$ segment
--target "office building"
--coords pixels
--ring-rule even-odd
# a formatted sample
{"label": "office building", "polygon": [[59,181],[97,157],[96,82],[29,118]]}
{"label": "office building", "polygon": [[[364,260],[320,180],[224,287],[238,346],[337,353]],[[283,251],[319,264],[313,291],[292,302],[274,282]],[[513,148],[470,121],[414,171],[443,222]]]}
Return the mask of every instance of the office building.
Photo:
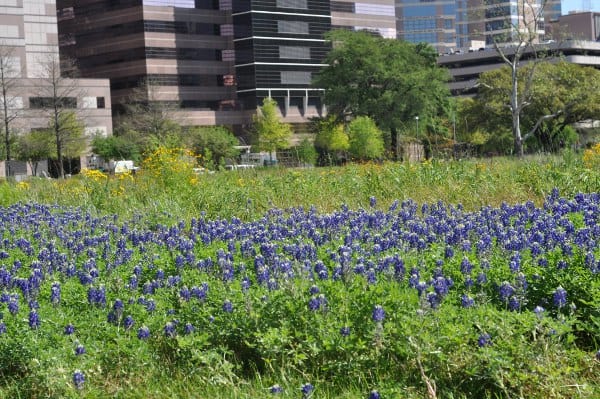
{"label": "office building", "polygon": [[[0,10],[0,46],[11,83],[6,96],[11,121],[9,128],[13,135],[20,134],[36,129],[48,128],[50,117],[46,109],[51,68],[58,66],[58,56],[59,52],[56,10],[54,0],[18,0],[4,3]],[[99,133],[105,135],[112,134],[109,81],[105,79],[62,79],[54,80],[60,96],[65,95],[64,103],[66,107],[71,108],[83,122],[88,135]],[[25,162],[10,161],[10,175],[20,176],[32,173]],[[38,173],[53,171],[52,166],[45,163],[38,168]],[[78,168],[86,165],[86,155],[76,162]],[[6,165],[2,162],[0,175],[4,175]]]}
{"label": "office building", "polygon": [[457,0],[441,0],[433,2],[418,2],[414,0],[396,0],[396,23],[397,38],[403,40],[414,43],[426,42],[430,44],[441,52],[447,52],[457,48]]}
{"label": "office building", "polygon": [[349,0],[339,0],[330,2],[332,29],[338,29],[365,30],[374,32],[385,38],[396,38],[396,29],[395,4],[394,0],[371,0],[367,2],[357,2]]}

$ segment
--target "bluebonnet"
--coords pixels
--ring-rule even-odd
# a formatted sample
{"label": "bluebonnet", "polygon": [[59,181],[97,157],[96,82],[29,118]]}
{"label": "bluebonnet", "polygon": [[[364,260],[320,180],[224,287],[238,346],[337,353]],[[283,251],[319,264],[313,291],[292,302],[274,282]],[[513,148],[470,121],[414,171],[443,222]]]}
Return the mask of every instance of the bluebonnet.
{"label": "bluebonnet", "polygon": [[66,335],[70,335],[74,334],[75,330],[74,326],[71,324],[69,324],[65,326],[64,330],[64,334]]}
{"label": "bluebonnet", "polygon": [[19,306],[17,301],[15,299],[11,299],[8,303],[7,305],[9,312],[11,315],[15,315],[17,314],[19,310]]}
{"label": "bluebonnet", "polygon": [[368,399],[380,399],[380,395],[378,391],[376,390],[372,390],[369,394]]}
{"label": "bluebonnet", "polygon": [[554,291],[553,296],[553,302],[556,307],[561,308],[565,306],[567,302],[567,293],[565,289],[560,286]]}
{"label": "bluebonnet", "polygon": [[123,325],[126,330],[129,330],[134,326],[135,322],[132,316],[130,315],[129,315],[125,317],[123,321]]}
{"label": "bluebonnet", "polygon": [[0,321],[0,335],[4,334],[7,331],[5,323],[2,321]]}
{"label": "bluebonnet", "polygon": [[28,319],[29,325],[31,329],[35,329],[39,328],[41,324],[38,313],[34,310],[30,311]]}
{"label": "bluebonnet", "polygon": [[283,388],[280,385],[276,384],[270,387],[269,388],[269,392],[272,394],[278,394],[283,392]]}
{"label": "bluebonnet", "polygon": [[490,346],[492,343],[490,334],[486,333],[484,333],[480,335],[478,339],[478,345],[479,347],[483,347]]}
{"label": "bluebonnet", "polygon": [[348,326],[344,326],[340,328],[340,334],[344,337],[346,337],[350,335],[351,331],[350,327]]}
{"label": "bluebonnet", "polygon": [[50,299],[52,304],[56,306],[60,303],[61,299],[61,288],[60,283],[56,282],[54,282],[51,287],[51,297]]}
{"label": "bluebonnet", "polygon": [[84,346],[80,344],[78,344],[75,349],[75,354],[78,356],[82,355],[86,353],[86,351]]}
{"label": "bluebonnet", "polygon": [[314,390],[314,386],[310,383],[306,383],[302,385],[301,390],[302,393],[304,398],[308,398],[312,393]]}
{"label": "bluebonnet", "polygon": [[469,296],[465,294],[461,296],[461,303],[464,308],[469,308],[474,306],[474,299]]}
{"label": "bluebonnet", "polygon": [[232,300],[227,299],[225,300],[224,301],[222,307],[223,311],[227,313],[232,313],[233,311],[233,305],[231,301]]}
{"label": "bluebonnet", "polygon": [[83,386],[85,381],[85,377],[83,373],[79,370],[76,370],[73,374],[72,379],[76,389],[83,389]]}
{"label": "bluebonnet", "polygon": [[542,317],[545,310],[543,307],[538,305],[534,308],[534,312],[538,318],[540,318]]}
{"label": "bluebonnet", "polygon": [[372,320],[375,322],[380,322],[384,321],[386,315],[384,310],[382,306],[380,305],[375,305],[372,312]]}
{"label": "bluebonnet", "polygon": [[173,338],[171,337],[174,337],[176,335],[175,324],[172,322],[167,322],[163,329],[165,336]]}
{"label": "bluebonnet", "polygon": [[138,338],[143,340],[149,338],[150,334],[150,331],[148,327],[147,326],[143,326],[138,329],[138,333],[137,336]]}
{"label": "bluebonnet", "polygon": [[195,327],[191,323],[187,323],[185,326],[185,332],[186,334],[190,334],[194,332],[195,331]]}

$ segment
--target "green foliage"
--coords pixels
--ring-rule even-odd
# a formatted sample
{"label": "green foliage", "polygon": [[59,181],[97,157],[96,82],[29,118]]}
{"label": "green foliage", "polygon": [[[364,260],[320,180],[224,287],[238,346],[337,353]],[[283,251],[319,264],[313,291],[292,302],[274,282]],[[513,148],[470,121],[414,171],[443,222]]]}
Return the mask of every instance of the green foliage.
{"label": "green foliage", "polygon": [[[61,112],[58,118],[58,127],[59,131],[56,139],[57,153],[60,150],[65,157],[70,158],[77,158],[86,149],[87,145],[86,139],[84,135],[85,127],[83,123],[74,112],[68,111],[70,112]],[[49,124],[49,130],[56,129],[54,120],[51,120]]]}
{"label": "green foliage", "polygon": [[113,135],[109,136],[96,135],[91,142],[93,152],[106,160],[131,159],[129,160],[140,161],[140,152],[137,145],[126,137]]}
{"label": "green foliage", "polygon": [[188,129],[185,135],[188,146],[191,149],[197,154],[202,155],[201,163],[206,167],[222,166],[228,158],[235,158],[240,152],[233,147],[239,145],[238,139],[233,134],[230,130],[225,127],[219,126],[208,126],[206,127],[196,127]]}
{"label": "green foliage", "polygon": [[289,148],[289,142],[293,133],[291,125],[286,123],[281,122],[277,113],[277,105],[276,101],[270,98],[265,98],[262,105],[259,109],[258,114],[253,117],[253,128],[258,137],[259,150],[271,153],[281,149]]}
{"label": "green foliage", "polygon": [[53,135],[48,130],[33,130],[29,132],[19,135],[16,155],[18,159],[28,162],[31,165],[35,175],[37,164],[41,161],[52,157],[55,153],[55,148],[53,145]]}
{"label": "green foliage", "polygon": [[381,159],[384,153],[384,145],[382,133],[371,118],[362,116],[364,117],[358,117],[350,122],[348,126],[349,146],[349,151],[356,159],[366,160]]}
{"label": "green foliage", "polygon": [[307,138],[305,138],[294,148],[300,161],[301,161],[305,164],[310,165],[315,165],[318,157],[318,154],[316,150],[313,142]]}
{"label": "green foliage", "polygon": [[447,72],[437,66],[433,60],[430,46],[423,44],[414,45],[403,41],[386,39],[363,31],[334,30],[327,34],[327,39],[331,41],[333,46],[325,61],[327,67],[323,68],[313,83],[317,86],[325,89],[324,101],[327,105],[329,112],[342,121],[347,117],[370,116],[382,130],[390,131],[398,128],[418,114],[424,121],[446,113],[447,101],[449,94],[446,84],[448,77]]}
{"label": "green foliage", "polygon": [[[584,120],[593,119],[600,113],[600,73],[596,69],[562,61],[557,63],[543,62],[533,65],[528,65],[519,69],[519,94],[528,103],[520,117],[525,139],[530,138],[527,144],[530,150],[556,151],[574,142],[573,130],[563,130],[567,126]],[[512,119],[508,106],[510,99],[511,87],[510,68],[503,68],[483,73],[480,77],[479,92],[472,107],[463,109],[465,117],[471,118],[474,126],[480,126],[492,135],[497,131],[511,130]]]}

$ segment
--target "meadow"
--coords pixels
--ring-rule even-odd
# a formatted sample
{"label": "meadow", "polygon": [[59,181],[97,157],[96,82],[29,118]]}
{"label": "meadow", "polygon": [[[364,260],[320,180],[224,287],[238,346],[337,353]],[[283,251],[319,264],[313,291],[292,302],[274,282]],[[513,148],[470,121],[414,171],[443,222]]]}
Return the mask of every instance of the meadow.
{"label": "meadow", "polygon": [[137,175],[108,176],[93,170],[63,181],[41,179],[0,185],[0,397],[69,398],[206,398],[596,398],[600,396],[600,146],[597,151],[525,158],[369,164],[309,169],[274,168],[194,174],[194,160],[177,150],[160,149],[148,157]]}

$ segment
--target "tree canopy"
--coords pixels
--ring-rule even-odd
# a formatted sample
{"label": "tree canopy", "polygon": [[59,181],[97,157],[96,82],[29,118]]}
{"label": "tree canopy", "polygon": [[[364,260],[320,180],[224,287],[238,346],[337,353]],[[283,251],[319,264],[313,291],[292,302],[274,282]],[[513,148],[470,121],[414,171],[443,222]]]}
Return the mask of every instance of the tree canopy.
{"label": "tree canopy", "polygon": [[396,129],[411,121],[417,115],[426,120],[446,113],[449,92],[446,83],[449,79],[448,72],[437,66],[430,47],[425,44],[416,45],[399,40],[386,39],[368,32],[361,31],[333,30],[325,36],[332,42],[332,49],[328,54],[325,61],[327,65],[317,76],[312,84],[325,90],[324,100],[330,114],[336,115],[342,121],[348,117],[369,116],[382,129],[391,131],[393,141]]}
{"label": "tree canopy", "polygon": [[253,118],[255,132],[258,136],[259,149],[271,153],[280,149],[288,148],[290,144],[289,142],[293,132],[290,124],[281,122],[277,112],[277,102],[271,98],[264,98],[263,104],[260,108],[258,114]]}
{"label": "tree canopy", "polygon": [[[519,86],[525,90],[524,80],[529,80],[525,111],[519,119],[524,132],[523,139],[531,149],[555,150],[569,142],[565,134],[572,130],[565,131],[566,126],[586,120],[600,118],[600,71],[590,67],[586,67],[563,61],[556,63],[544,61],[535,65],[531,64],[519,69]],[[503,68],[483,73],[479,80],[479,92],[475,99],[475,107],[471,108],[471,112],[479,115],[478,122],[488,132],[511,130],[511,111],[508,106],[512,89],[510,67]],[[527,68],[537,68],[533,76]]]}

